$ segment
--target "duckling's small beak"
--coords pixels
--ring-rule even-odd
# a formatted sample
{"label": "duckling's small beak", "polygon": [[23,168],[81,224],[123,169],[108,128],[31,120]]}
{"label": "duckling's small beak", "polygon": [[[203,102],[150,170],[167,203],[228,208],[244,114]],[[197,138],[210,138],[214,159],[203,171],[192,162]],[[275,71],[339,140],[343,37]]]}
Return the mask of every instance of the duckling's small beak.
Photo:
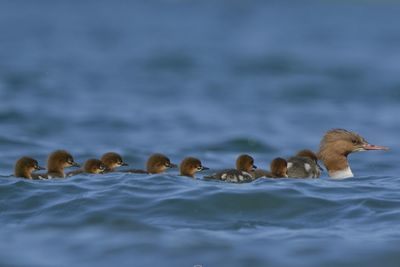
{"label": "duckling's small beak", "polygon": [[130,165],[124,162],[122,162],[121,166],[127,166]]}
{"label": "duckling's small beak", "polygon": [[367,143],[363,144],[362,148],[365,150],[382,150],[386,151],[390,149],[389,148],[385,146],[381,146],[369,144],[370,143]]}
{"label": "duckling's small beak", "polygon": [[176,164],[170,163],[169,168],[176,168],[179,166]]}
{"label": "duckling's small beak", "polygon": [[35,170],[46,170],[46,168],[39,166],[35,166]]}
{"label": "duckling's small beak", "polygon": [[76,163],[77,162],[72,162],[71,165],[73,167],[80,167],[80,164]]}
{"label": "duckling's small beak", "polygon": [[252,166],[253,169],[257,169],[257,166],[255,165]]}
{"label": "duckling's small beak", "polygon": [[201,171],[205,170],[209,170],[209,168],[207,167],[202,166],[201,169]]}

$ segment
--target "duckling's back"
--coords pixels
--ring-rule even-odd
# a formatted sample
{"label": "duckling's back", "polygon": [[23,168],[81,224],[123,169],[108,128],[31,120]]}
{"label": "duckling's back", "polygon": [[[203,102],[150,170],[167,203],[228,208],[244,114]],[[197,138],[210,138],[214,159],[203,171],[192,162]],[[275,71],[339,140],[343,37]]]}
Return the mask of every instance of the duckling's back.
{"label": "duckling's back", "polygon": [[214,174],[209,176],[205,176],[204,178],[209,179],[214,179],[235,183],[241,183],[253,181],[255,178],[249,173],[244,171],[240,171],[235,169],[229,169]]}
{"label": "duckling's back", "polygon": [[318,166],[316,162],[309,158],[305,157],[299,157],[295,156],[288,159],[288,169],[287,171],[288,177],[293,178],[319,178],[320,174],[320,171]]}

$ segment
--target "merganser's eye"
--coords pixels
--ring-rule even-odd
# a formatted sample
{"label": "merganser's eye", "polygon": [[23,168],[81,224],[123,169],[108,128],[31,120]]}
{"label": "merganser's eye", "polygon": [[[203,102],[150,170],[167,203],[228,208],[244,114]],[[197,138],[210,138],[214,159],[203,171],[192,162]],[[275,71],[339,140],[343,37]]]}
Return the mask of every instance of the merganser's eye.
{"label": "merganser's eye", "polygon": [[358,142],[356,139],[352,139],[352,143],[355,145],[359,143]]}

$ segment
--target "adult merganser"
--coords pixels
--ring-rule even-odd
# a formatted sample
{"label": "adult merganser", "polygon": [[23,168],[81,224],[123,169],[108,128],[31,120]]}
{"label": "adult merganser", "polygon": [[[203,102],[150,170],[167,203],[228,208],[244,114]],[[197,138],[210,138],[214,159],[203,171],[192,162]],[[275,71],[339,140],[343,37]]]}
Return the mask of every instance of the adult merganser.
{"label": "adult merganser", "polygon": [[327,132],[322,139],[320,145],[320,149],[318,153],[318,157],[324,164],[331,178],[338,179],[350,178],[354,176],[349,165],[347,157],[350,153],[362,151],[377,150],[388,150],[388,147],[369,144],[364,138],[356,133],[342,129],[334,129]]}

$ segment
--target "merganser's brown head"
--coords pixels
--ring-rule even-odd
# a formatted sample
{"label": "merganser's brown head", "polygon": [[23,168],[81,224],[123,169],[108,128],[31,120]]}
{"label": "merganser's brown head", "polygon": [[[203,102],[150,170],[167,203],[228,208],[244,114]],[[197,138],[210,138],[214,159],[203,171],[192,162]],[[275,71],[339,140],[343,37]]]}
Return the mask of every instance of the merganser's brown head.
{"label": "merganser's brown head", "polygon": [[279,178],[288,177],[287,170],[287,162],[285,159],[281,158],[274,158],[270,165],[271,174],[275,177]]}
{"label": "merganser's brown head", "polygon": [[150,174],[156,174],[161,173],[170,168],[175,168],[178,166],[175,164],[171,163],[169,158],[162,154],[157,153],[150,156],[147,162],[147,172]]}
{"label": "merganser's brown head", "polygon": [[240,171],[250,172],[255,171],[253,170],[257,168],[254,164],[254,159],[250,156],[246,154],[243,154],[239,156],[236,161],[236,169]]}
{"label": "merganser's brown head", "polygon": [[112,152],[107,152],[109,153],[105,153],[101,158],[101,160],[106,167],[107,168],[106,171],[112,171],[116,168],[122,166],[128,166],[128,164],[124,162],[122,158],[119,154]]}
{"label": "merganser's brown head", "polygon": [[45,168],[39,166],[37,161],[35,159],[28,157],[22,157],[16,162],[15,167],[14,175],[17,177],[27,178],[28,179],[32,179],[32,173],[36,170],[45,170]]}
{"label": "merganser's brown head", "polygon": [[84,165],[84,171],[87,173],[95,174],[99,174],[104,173],[105,169],[106,171],[106,166],[101,160],[95,159],[90,159],[86,161]]}
{"label": "merganser's brown head", "polygon": [[369,144],[363,137],[356,133],[343,129],[334,129],[327,132],[322,139],[320,143],[320,149],[318,153],[318,158],[323,162],[330,174],[333,172],[342,171],[349,168],[347,157],[350,153],[362,151],[377,150],[388,150],[388,147],[373,145]]}
{"label": "merganser's brown head", "polygon": [[195,173],[204,170],[208,170],[209,168],[202,166],[202,164],[200,160],[196,158],[191,157],[187,157],[181,162],[180,167],[180,175],[182,176],[186,176],[194,178],[195,177]]}
{"label": "merganser's brown head", "polygon": [[50,154],[47,164],[48,166],[48,172],[63,172],[63,169],[69,167],[79,167],[80,165],[74,161],[73,157],[67,151],[63,150],[57,150]]}

